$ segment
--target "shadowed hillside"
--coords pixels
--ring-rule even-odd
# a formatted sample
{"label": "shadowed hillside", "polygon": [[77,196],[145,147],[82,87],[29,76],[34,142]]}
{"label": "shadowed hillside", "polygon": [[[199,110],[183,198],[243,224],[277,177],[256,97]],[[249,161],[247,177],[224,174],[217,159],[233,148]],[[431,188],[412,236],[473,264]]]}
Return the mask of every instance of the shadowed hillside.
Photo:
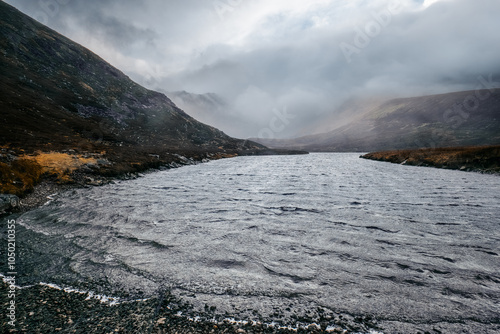
{"label": "shadowed hillside", "polygon": [[[1,63],[1,88],[0,103],[2,121],[1,142],[30,149],[50,149],[93,146],[97,142],[104,142],[109,145],[151,146],[168,149],[238,149],[243,147],[243,141],[231,138],[214,128],[198,122],[178,108],[163,94],[149,90],[135,83],[121,72],[87,49],[29,18],[1,1],[0,47],[2,52]],[[248,148],[262,148],[258,144]]]}

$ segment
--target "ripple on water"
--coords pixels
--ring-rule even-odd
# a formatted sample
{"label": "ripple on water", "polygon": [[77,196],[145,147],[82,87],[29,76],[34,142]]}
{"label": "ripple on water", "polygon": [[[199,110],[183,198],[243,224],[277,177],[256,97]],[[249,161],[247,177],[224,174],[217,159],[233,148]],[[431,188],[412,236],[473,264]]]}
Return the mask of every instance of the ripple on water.
{"label": "ripple on water", "polygon": [[312,154],[308,156],[246,157],[219,161],[150,174],[144,177],[101,187],[68,192],[41,208],[23,215],[20,220],[27,228],[50,237],[60,236],[85,249],[89,257],[77,252],[68,255],[72,270],[87,274],[94,266],[82,259],[90,258],[102,268],[113,282],[129,289],[145,280],[150,284],[168,286],[190,296],[194,304],[211,300],[221,310],[232,311],[264,306],[263,302],[283,310],[312,304],[351,314],[371,314],[383,319],[406,319],[410,322],[432,323],[469,319],[493,323],[500,312],[500,274],[499,247],[500,177],[454,171],[385,164],[359,159],[359,154]]}

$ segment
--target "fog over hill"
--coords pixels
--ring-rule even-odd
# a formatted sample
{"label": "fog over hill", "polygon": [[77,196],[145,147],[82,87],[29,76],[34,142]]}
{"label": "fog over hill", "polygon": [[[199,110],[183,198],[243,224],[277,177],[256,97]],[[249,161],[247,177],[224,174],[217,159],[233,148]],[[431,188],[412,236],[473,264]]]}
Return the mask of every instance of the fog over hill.
{"label": "fog over hill", "polygon": [[410,0],[388,1],[343,0],[207,1],[198,0],[176,1],[151,0],[135,1],[108,0],[103,1],[5,0],[22,11],[95,52],[137,82],[153,90],[161,89],[167,92],[184,91],[194,94],[216,93],[228,103],[228,118],[241,119],[243,124],[228,122],[220,130],[240,138],[257,137],[263,129],[269,128],[277,110],[295,116],[273,133],[275,138],[288,138],[332,130],[320,125],[338,122],[335,126],[347,123],[353,115],[342,113],[342,106],[352,100],[401,98],[473,90],[480,84],[477,78],[493,76],[493,81],[500,81],[500,44],[498,34],[500,30],[500,2],[496,0]]}
{"label": "fog over hill", "polygon": [[[226,131],[229,135],[246,134],[241,130],[248,126],[248,121],[241,115],[236,115],[233,111],[233,107],[223,98],[219,95],[214,93],[195,94],[184,91],[178,91],[174,92],[165,92],[169,97],[178,106],[191,116],[204,123],[219,128],[227,129]],[[254,134],[249,132],[247,136],[242,137],[249,137]]]}
{"label": "fog over hill", "polygon": [[254,138],[259,142],[270,147],[302,149],[310,151],[356,151],[360,152],[412,148],[428,148],[473,145],[491,145],[500,144],[500,89],[493,88],[490,82],[484,78],[484,89],[410,98],[391,99],[373,108],[365,107],[368,111],[360,115],[353,121],[332,131],[316,135],[306,136],[293,139],[272,139]]}

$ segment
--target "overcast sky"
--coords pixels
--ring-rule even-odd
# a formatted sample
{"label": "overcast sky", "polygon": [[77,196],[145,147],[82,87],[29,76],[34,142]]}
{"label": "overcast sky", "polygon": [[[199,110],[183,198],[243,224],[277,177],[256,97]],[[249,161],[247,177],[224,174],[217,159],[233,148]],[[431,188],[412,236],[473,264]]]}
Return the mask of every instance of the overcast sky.
{"label": "overcast sky", "polygon": [[[412,96],[472,89],[478,85],[478,75],[500,81],[500,0],[400,0],[393,1],[369,0],[135,0],[5,0],[22,11],[92,50],[135,80],[149,88],[167,91],[185,90],[194,93],[214,92],[222,96],[229,102],[231,111],[247,124],[242,128],[221,129],[234,136],[245,137],[257,136],[264,129],[272,129],[272,136],[279,138],[299,135],[325,117],[331,118],[342,103],[353,97],[388,96]],[[286,121],[276,122],[276,110],[287,114]]]}

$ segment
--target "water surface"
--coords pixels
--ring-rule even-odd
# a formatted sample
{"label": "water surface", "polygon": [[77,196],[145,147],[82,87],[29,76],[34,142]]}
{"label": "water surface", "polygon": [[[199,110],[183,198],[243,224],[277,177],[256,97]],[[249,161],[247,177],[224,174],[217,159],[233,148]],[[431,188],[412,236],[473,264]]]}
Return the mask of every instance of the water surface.
{"label": "water surface", "polygon": [[358,154],[313,154],[304,156],[239,157],[149,174],[138,179],[95,188],[74,190],[60,196],[48,205],[23,215],[19,220],[33,244],[32,267],[41,259],[53,264],[26,274],[25,279],[87,280],[152,295],[160,286],[167,287],[201,309],[207,303],[240,318],[251,318],[253,309],[265,314],[283,317],[321,307],[340,313],[355,315],[372,315],[390,327],[403,323],[415,329],[424,324],[435,324],[445,332],[457,324],[461,328],[483,328],[485,333],[499,328],[500,300],[500,177],[448,170],[397,165],[360,159]]}

